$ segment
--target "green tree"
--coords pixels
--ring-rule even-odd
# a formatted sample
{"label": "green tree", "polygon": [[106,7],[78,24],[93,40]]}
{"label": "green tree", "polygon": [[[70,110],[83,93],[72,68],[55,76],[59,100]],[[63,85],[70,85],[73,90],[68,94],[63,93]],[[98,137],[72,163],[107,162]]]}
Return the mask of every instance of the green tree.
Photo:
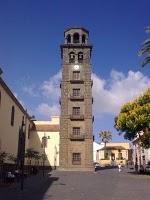
{"label": "green tree", "polygon": [[32,149],[33,148],[30,148],[26,149],[25,157],[27,158],[30,163],[31,163],[31,160],[34,159],[35,159],[35,157],[37,153],[37,152]]}
{"label": "green tree", "polygon": [[14,164],[18,163],[17,162],[17,157],[13,154],[9,154],[8,156],[8,160],[9,160],[15,163]]}
{"label": "green tree", "polygon": [[36,162],[37,160],[39,165],[39,161],[41,158],[42,157],[39,152],[35,151],[34,152],[34,158]]}
{"label": "green tree", "polygon": [[5,161],[7,157],[7,153],[5,152],[0,152],[0,164],[3,164]]}
{"label": "green tree", "polygon": [[[144,56],[144,59],[142,63],[142,67],[143,67],[147,64],[150,63],[150,39],[146,39],[143,43],[141,49],[140,48],[139,54],[140,56]],[[150,33],[150,26],[147,26],[146,28],[146,32],[149,33]]]}
{"label": "green tree", "polygon": [[104,158],[106,158],[106,145],[110,140],[111,142],[112,137],[112,133],[109,131],[101,131],[99,134],[99,138],[100,136],[102,143],[103,141],[105,145],[104,148]]}
{"label": "green tree", "polygon": [[[124,133],[124,138],[127,139],[132,140],[137,137],[137,134],[139,134],[141,145],[146,148],[150,147],[150,88],[149,88],[140,96],[134,100],[127,103],[122,106],[119,114],[115,119],[115,124],[114,126],[120,134]],[[141,132],[145,133],[141,136]]]}

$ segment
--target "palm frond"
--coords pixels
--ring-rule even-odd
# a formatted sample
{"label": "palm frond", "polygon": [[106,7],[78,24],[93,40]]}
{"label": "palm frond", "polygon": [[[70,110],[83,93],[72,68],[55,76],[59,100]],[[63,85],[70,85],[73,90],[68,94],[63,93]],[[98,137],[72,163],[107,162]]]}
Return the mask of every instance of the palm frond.
{"label": "palm frond", "polygon": [[142,63],[142,67],[143,67],[147,64],[150,63],[150,55],[146,57]]}
{"label": "palm frond", "polygon": [[150,26],[147,26],[145,29],[145,30],[148,34],[150,31]]}
{"label": "palm frond", "polygon": [[150,46],[143,46],[140,50],[138,55],[140,56],[145,54],[146,53],[150,53]]}
{"label": "palm frond", "polygon": [[150,45],[150,39],[146,39],[143,43],[143,45]]}

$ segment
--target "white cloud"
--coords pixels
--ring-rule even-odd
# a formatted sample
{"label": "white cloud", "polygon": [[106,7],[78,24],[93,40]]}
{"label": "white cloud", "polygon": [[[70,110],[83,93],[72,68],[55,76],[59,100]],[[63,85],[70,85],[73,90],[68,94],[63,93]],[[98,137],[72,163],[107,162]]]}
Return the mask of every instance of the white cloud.
{"label": "white cloud", "polygon": [[25,86],[22,88],[23,92],[27,94],[32,97],[38,97],[39,96],[38,92],[39,88],[37,87],[35,86],[37,85],[32,84],[31,85]]}
{"label": "white cloud", "polygon": [[[138,71],[137,72],[129,71],[127,75],[121,72],[115,71],[117,70],[112,70],[110,74],[110,76],[108,80],[103,79],[97,75],[96,74],[92,74],[93,84],[94,82],[92,91],[94,99],[93,109],[94,113],[93,114],[97,116],[101,116],[106,113],[108,114],[115,115],[119,112],[121,105],[127,102],[137,96],[141,94],[146,88],[150,87],[150,78],[149,78]],[[60,93],[60,89],[61,71],[58,72],[58,73],[51,77],[48,81],[44,81],[41,86],[39,91],[42,98],[46,100],[42,101],[35,110],[36,115],[40,115],[42,117],[48,117],[48,118],[53,115],[59,115],[60,113],[59,99]]]}
{"label": "white cloud", "polygon": [[38,106],[35,111],[37,115],[40,115],[42,117],[46,117],[50,118],[52,116],[56,115],[60,115],[59,96],[60,98],[60,85],[61,75],[61,71],[58,72],[58,73],[51,77],[50,78],[48,81],[44,81],[41,86],[39,91],[40,91],[42,97],[44,97],[45,101],[38,105]]}
{"label": "white cloud", "polygon": [[42,92],[43,96],[44,96],[52,101],[56,101],[54,102],[58,101],[58,99],[60,95],[60,85],[61,75],[61,71],[58,72],[58,73],[51,77],[48,81],[44,81],[41,87]]}
{"label": "white cloud", "polygon": [[94,104],[93,106],[94,114],[98,115],[99,114],[103,115],[102,114],[106,113],[113,114],[113,115],[118,113],[120,109],[120,106],[128,101],[141,94],[146,88],[150,87],[150,78],[146,77],[142,73],[138,71],[138,72],[129,71],[127,75],[124,74],[115,70],[112,70],[110,74],[110,79],[108,80],[104,80],[99,77],[95,74],[92,74],[93,83],[93,90]]}
{"label": "white cloud", "polygon": [[39,104],[39,105],[36,109],[36,113],[37,113],[43,116],[50,118],[50,116],[60,115],[58,114],[60,114],[60,110],[58,105],[55,104],[51,106],[45,103],[43,103]]}

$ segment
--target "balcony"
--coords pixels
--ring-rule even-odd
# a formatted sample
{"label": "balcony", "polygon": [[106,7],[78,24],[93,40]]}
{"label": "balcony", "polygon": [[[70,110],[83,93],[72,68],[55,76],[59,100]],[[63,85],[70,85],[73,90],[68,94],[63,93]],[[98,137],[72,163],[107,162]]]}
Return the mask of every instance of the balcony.
{"label": "balcony", "polygon": [[72,79],[71,78],[70,83],[82,83],[83,85],[84,81],[83,79]]}
{"label": "balcony", "polygon": [[71,134],[70,136],[70,140],[74,140],[78,141],[83,140],[85,139],[85,135],[84,134],[74,135],[76,134]]}
{"label": "balcony", "polygon": [[72,120],[76,120],[81,121],[79,120],[84,120],[84,115],[82,115],[78,114],[78,115],[73,114],[71,115],[70,116],[71,121]]}
{"label": "balcony", "polygon": [[70,100],[75,101],[83,101],[84,100],[84,96],[82,95],[74,96],[76,95],[70,95]]}

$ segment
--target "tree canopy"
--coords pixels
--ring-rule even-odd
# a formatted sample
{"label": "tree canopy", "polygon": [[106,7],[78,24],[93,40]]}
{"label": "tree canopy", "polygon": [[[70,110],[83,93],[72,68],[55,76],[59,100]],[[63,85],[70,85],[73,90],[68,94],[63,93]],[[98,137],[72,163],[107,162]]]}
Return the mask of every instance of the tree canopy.
{"label": "tree canopy", "polygon": [[[150,63],[150,38],[148,39],[147,39],[144,41],[140,50],[139,53],[140,56],[144,56],[144,59],[142,63],[142,67],[143,67],[147,64]],[[147,26],[146,28],[146,32],[149,33],[150,33],[150,26]]]}
{"label": "tree canopy", "polygon": [[138,136],[136,135],[142,131],[143,132],[144,132],[143,136],[140,137],[141,143],[143,147],[149,148],[150,146],[150,88],[148,88],[143,94],[134,100],[127,103],[122,106],[119,114],[116,118],[115,116],[115,123],[114,127],[119,131],[119,134],[124,134],[124,138],[127,139],[132,140]]}

